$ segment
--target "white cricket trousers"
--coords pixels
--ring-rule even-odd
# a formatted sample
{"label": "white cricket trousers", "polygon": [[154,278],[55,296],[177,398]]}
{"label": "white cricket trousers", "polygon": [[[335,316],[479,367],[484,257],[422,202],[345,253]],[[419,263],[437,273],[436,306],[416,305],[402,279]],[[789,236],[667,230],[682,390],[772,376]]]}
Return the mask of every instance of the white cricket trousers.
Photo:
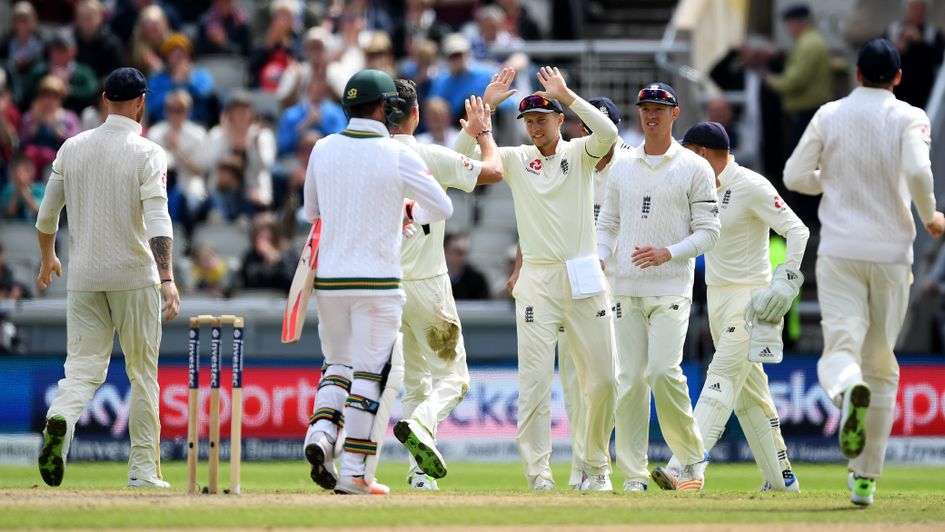
{"label": "white cricket trousers", "polygon": [[649,478],[647,454],[649,430],[651,389],[656,403],[656,409],[663,437],[673,453],[684,466],[704,460],[704,449],[701,436],[693,417],[686,379],[680,367],[689,320],[691,299],[679,296],[637,297],[617,296],[615,324],[619,367],[616,418],[616,445],[617,463],[627,481],[647,482]]}
{"label": "white cricket trousers", "polygon": [[[317,419],[315,429],[328,433],[332,440],[338,437],[338,425],[329,420],[325,413],[343,413],[342,423],[347,434],[344,442],[340,476],[360,476],[365,474],[365,460],[367,456],[379,453],[382,441],[372,442],[371,435],[375,419],[370,406],[378,403],[382,391],[380,387],[385,367],[391,360],[392,350],[400,328],[404,298],[401,293],[379,296],[326,296],[316,290],[316,298],[319,320],[318,329],[325,361],[322,379],[316,397],[314,418]],[[339,384],[346,381],[349,389]]]}
{"label": "white cricket trousers", "polygon": [[539,478],[553,482],[549,461],[552,452],[550,402],[554,371],[555,351],[559,330],[563,325],[567,335],[580,388],[587,429],[584,444],[584,470],[590,475],[610,474],[609,442],[613,425],[616,382],[616,367],[613,326],[608,298],[605,293],[579,300],[572,299],[566,266],[562,264],[542,265],[525,262],[512,294],[516,301],[516,316],[519,376],[518,419],[517,443],[524,463],[526,477],[531,488]]}
{"label": "white cricket trousers", "polygon": [[65,377],[59,381],[57,391],[46,417],[61,415],[67,420],[67,432],[63,452],[65,458],[72,440],[76,422],[98,388],[105,381],[116,332],[124,355],[126,372],[130,382],[131,396],[128,425],[131,446],[128,467],[128,478],[160,477],[160,434],[158,368],[159,349],[162,335],[160,290],[158,284],[138,289],[102,292],[67,291],[67,355],[64,367]]}
{"label": "white cricket trousers", "polygon": [[707,286],[707,297],[710,325],[715,351],[694,413],[706,450],[711,450],[719,440],[734,409],[764,479],[777,489],[783,488],[783,471],[792,469],[787,457],[787,450],[780,429],[780,421],[771,395],[763,365],[748,361],[749,335],[745,327],[744,313],[754,291],[762,289],[767,285]]}
{"label": "white cricket trousers", "polygon": [[877,263],[844,259],[818,255],[816,267],[818,299],[821,310],[824,341],[824,351],[818,363],[818,375],[821,384],[835,404],[849,386],[864,381],[872,388],[871,400],[866,419],[866,445],[861,455],[850,462],[850,468],[860,476],[879,478],[882,472],[887,442],[894,421],[895,401],[899,383],[899,367],[893,351],[907,310],[912,273],[910,264]]}
{"label": "white cricket trousers", "polygon": [[570,346],[567,340],[567,335],[563,329],[558,334],[558,357],[559,379],[561,384],[566,414],[569,420],[570,436],[572,448],[571,470],[569,480],[569,486],[580,486],[583,479],[584,450],[583,445],[586,438],[586,426],[584,416],[586,408],[581,397],[581,392]]}
{"label": "white cricket trousers", "polygon": [[[404,379],[403,416],[417,421],[427,429],[435,438],[437,427],[464,398],[469,388],[469,376],[461,328],[448,274],[444,274],[433,278],[403,282],[406,299],[403,311],[403,342],[405,373]],[[411,454],[409,475],[415,469],[415,463]]]}

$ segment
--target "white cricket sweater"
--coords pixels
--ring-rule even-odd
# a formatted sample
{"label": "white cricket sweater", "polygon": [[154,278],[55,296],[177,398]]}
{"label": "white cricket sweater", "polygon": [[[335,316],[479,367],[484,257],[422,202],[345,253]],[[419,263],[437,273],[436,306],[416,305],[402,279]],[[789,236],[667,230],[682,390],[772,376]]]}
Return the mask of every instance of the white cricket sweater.
{"label": "white cricket sweater", "polygon": [[770,282],[772,275],[769,246],[769,230],[773,229],[786,239],[786,265],[799,270],[809,236],[809,230],[785,202],[771,183],[761,175],[737,164],[732,158],[718,177],[719,218],[721,226],[720,235],[713,249],[705,253],[706,272],[705,277],[707,286],[750,285],[762,285]]}
{"label": "white cricket sweater", "polygon": [[914,202],[922,223],[930,223],[936,211],[929,150],[931,140],[929,119],[924,111],[899,100],[889,90],[857,87],[849,96],[822,106],[817,112],[785,166],[784,183],[788,189],[811,195],[823,194],[818,212],[822,225],[818,255],[881,263],[912,263],[916,230],[910,210],[910,200]]}
{"label": "white cricket sweater", "polygon": [[[708,162],[681,146],[675,140],[659,162],[653,167],[641,144],[636,150],[612,163],[608,177],[608,191],[597,222],[598,255],[603,260],[608,260],[616,249],[616,258],[607,263],[613,267],[614,278],[613,295],[634,297],[671,296],[691,297],[694,278],[694,258],[712,248],[718,238],[720,229],[714,173]],[[668,247],[672,255],[672,260],[659,266],[642,269],[634,265],[631,256],[634,249],[641,246]]]}
{"label": "white cricket sweater", "polygon": [[442,188],[432,177],[425,163],[409,147],[391,138],[384,124],[373,120],[354,118],[345,130],[319,140],[313,149],[307,170],[304,189],[306,219],[310,221],[322,217],[322,227],[314,287],[323,295],[387,295],[400,291],[403,200],[407,196],[416,201],[415,223],[424,224],[446,219],[452,212],[452,204]]}
{"label": "white cricket sweater", "polygon": [[[475,187],[483,164],[445,147],[433,144],[421,144],[414,136],[397,134],[393,138],[414,150],[427,165],[431,171],[435,180],[444,188],[454,188],[470,193]],[[448,273],[444,251],[445,221],[438,221],[429,225],[429,235],[420,230],[413,237],[404,239],[402,244],[401,259],[404,280],[423,280]]]}
{"label": "white cricket sweater", "polygon": [[[60,149],[52,165],[51,181],[62,180],[69,230],[69,252],[67,289],[71,291],[112,291],[136,289],[158,284],[160,280],[147,236],[143,205],[143,201],[152,198],[166,198],[166,161],[164,148],[141,136],[142,126],[133,120],[119,115],[109,115],[101,126],[81,133],[67,140]],[[49,228],[39,219],[36,227],[47,235],[56,232],[55,220]]]}

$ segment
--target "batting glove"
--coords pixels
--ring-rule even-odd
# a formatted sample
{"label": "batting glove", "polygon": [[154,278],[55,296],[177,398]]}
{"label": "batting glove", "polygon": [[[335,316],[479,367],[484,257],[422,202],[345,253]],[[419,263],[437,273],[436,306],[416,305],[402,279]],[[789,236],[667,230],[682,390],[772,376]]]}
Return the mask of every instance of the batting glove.
{"label": "batting glove", "polygon": [[775,271],[770,285],[753,294],[750,304],[754,314],[758,319],[770,323],[778,323],[788,311],[799,292],[805,277],[797,270],[781,264]]}

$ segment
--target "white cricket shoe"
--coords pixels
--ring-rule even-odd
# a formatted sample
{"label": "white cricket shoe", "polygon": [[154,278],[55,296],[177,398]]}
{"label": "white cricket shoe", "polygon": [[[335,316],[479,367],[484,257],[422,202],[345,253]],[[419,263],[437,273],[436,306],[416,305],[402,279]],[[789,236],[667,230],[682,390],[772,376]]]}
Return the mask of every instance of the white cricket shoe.
{"label": "white cricket shoe", "polygon": [[167,489],[171,487],[169,483],[155,476],[145,478],[141,477],[131,477],[128,481],[128,487],[143,488],[148,488]]}
{"label": "white cricket shoe", "polygon": [[629,480],[624,482],[623,491],[626,492],[636,492],[647,491],[648,486],[645,482],[632,480]]}
{"label": "white cricket shoe", "polygon": [[790,468],[782,472],[784,483],[784,488],[780,490],[780,486],[776,488],[769,481],[765,480],[759,489],[759,492],[781,491],[791,493],[799,493],[800,489],[799,480]]}
{"label": "white cricket shoe", "polygon": [[411,489],[418,491],[438,491],[438,486],[436,480],[425,474],[419,472],[415,472],[410,477],[408,481],[410,485]]}
{"label": "white cricket shoe", "polygon": [[555,483],[551,480],[542,477],[538,477],[533,483],[531,489],[535,491],[553,491],[555,488]]}
{"label": "white cricket shoe", "polygon": [[651,477],[658,486],[665,490],[688,491],[701,491],[704,484],[704,477],[701,473],[697,471],[697,464],[691,464],[679,469],[656,467],[651,474]]}
{"label": "white cricket shoe", "polygon": [[602,475],[590,475],[582,484],[580,489],[583,491],[613,491],[613,487],[609,475],[606,474]]}
{"label": "white cricket shoe", "polygon": [[585,472],[581,470],[572,470],[569,482],[569,486],[574,490],[581,490],[584,483],[588,478]]}
{"label": "white cricket shoe", "polygon": [[338,494],[365,495],[387,495],[391,492],[388,487],[375,481],[368,483],[364,480],[363,476],[340,476],[337,481],[334,488],[334,492]]}
{"label": "white cricket shoe", "polygon": [[310,475],[313,481],[322,488],[329,490],[334,489],[339,478],[334,463],[336,442],[331,440],[325,432],[313,430],[314,425],[310,425],[306,436],[304,447],[304,454],[311,467]]}

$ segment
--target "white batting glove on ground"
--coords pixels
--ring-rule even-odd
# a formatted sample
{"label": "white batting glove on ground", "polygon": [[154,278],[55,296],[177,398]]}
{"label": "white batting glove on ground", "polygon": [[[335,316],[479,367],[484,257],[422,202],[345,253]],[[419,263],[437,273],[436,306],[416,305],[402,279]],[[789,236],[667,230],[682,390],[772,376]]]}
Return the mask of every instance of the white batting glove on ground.
{"label": "white batting glove on ground", "polygon": [[770,284],[753,295],[750,304],[755,316],[760,320],[772,323],[778,323],[788,311],[799,292],[805,277],[797,270],[786,266],[782,264],[775,270],[773,278]]}

